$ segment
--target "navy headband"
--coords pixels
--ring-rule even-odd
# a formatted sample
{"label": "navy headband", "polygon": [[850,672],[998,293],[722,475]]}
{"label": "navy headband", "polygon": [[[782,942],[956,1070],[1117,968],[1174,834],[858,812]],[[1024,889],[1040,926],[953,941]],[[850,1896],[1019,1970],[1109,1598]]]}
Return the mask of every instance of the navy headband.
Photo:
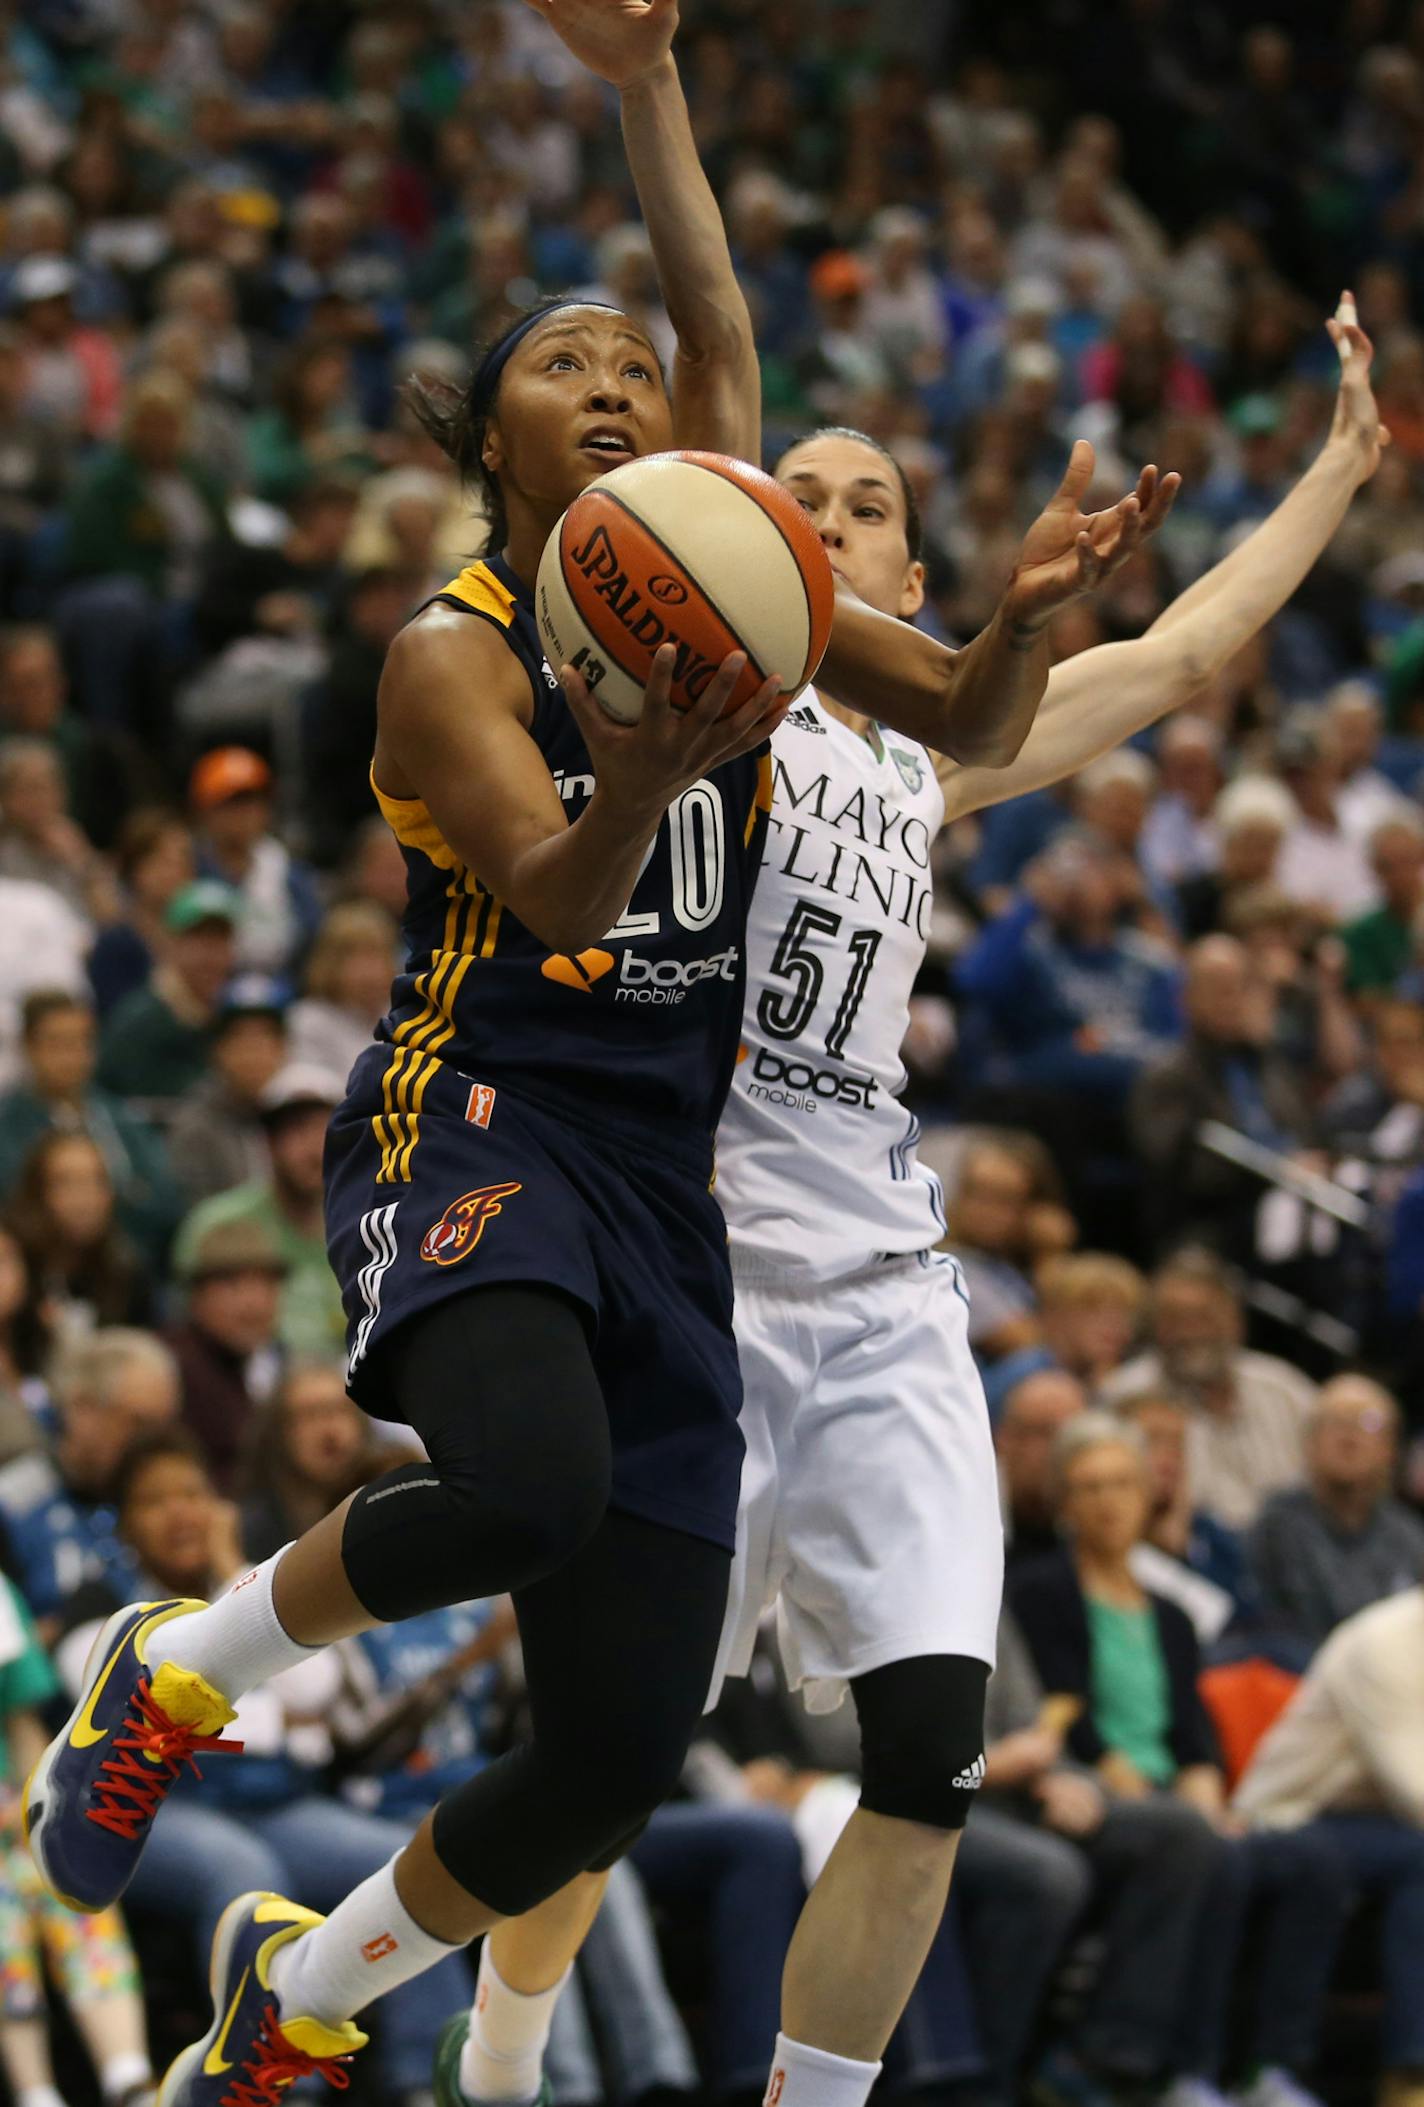
{"label": "navy headband", "polygon": [[483,417],[488,413],[504,369],[514,351],[534,328],[556,314],[567,310],[592,308],[621,315],[623,311],[610,303],[570,296],[536,309],[524,317],[506,336],[487,351],[478,368],[471,384],[470,407],[475,416]]}

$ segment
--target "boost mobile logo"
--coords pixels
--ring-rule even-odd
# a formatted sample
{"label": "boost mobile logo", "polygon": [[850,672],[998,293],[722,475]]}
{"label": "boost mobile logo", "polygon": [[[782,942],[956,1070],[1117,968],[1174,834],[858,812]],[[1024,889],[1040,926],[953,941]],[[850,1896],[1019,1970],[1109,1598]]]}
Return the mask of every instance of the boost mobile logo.
{"label": "boost mobile logo", "polygon": [[589,949],[575,956],[553,954],[542,963],[541,972],[544,977],[558,984],[589,993],[594,984],[612,970],[615,963],[614,954],[602,949]]}

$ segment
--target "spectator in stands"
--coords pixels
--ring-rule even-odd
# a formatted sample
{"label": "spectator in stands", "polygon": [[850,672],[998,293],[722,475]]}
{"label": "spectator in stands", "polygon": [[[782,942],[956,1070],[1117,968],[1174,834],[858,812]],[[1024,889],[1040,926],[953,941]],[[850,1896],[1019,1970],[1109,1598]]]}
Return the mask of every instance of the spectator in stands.
{"label": "spectator in stands", "polygon": [[1178,887],[1216,868],[1221,848],[1215,824],[1215,805],[1222,786],[1221,738],[1216,726],[1200,716],[1180,713],[1169,720],[1158,740],[1157,758],[1160,775],[1158,793],[1143,828],[1142,861],[1149,876],[1163,888]]}
{"label": "spectator in stands", "polygon": [[344,1366],[340,1362],[297,1358],[286,1367],[274,1397],[255,1423],[249,1444],[242,1509],[242,1532],[245,1554],[257,1563],[304,1533],[352,1490],[370,1447],[370,1423],[347,1395]]}
{"label": "spectator in stands", "polygon": [[1053,1367],[1046,1354],[1005,1393],[995,1431],[1008,1558],[1013,1563],[1024,1563],[1061,1547],[1057,1529],[1057,1501],[1051,1471],[1052,1448],[1061,1428],[1086,1408],[1087,1397],[1079,1380]]}
{"label": "spectator in stands", "polygon": [[1261,975],[1252,975],[1244,947],[1233,937],[1217,935],[1201,938],[1188,954],[1184,994],[1188,1033],[1182,1046],[1155,1057],[1138,1076],[1132,1098],[1131,1123],[1136,1150],[1150,1172],[1149,1204],[1161,1240],[1189,1238],[1217,1243],[1238,1257],[1249,1254],[1261,1181],[1201,1148],[1201,1127],[1213,1120],[1282,1155],[1293,1155],[1312,1141],[1312,1115],[1291,1067],[1273,1046],[1275,1007],[1273,991]]}
{"label": "spectator in stands", "polygon": [[0,1082],[7,1086],[18,1079],[18,1049],[22,1008],[25,997],[41,989],[62,989],[79,996],[86,988],[85,962],[90,935],[84,924],[52,889],[35,881],[0,878]]}
{"label": "spectator in stands", "polygon": [[[1360,1156],[1372,1164],[1411,1167],[1424,1160],[1424,1008],[1418,1003],[1385,996],[1372,1007],[1368,1025],[1368,1059],[1334,1088],[1321,1111],[1321,1129],[1328,1146],[1339,1156]],[[1377,1191],[1377,1197],[1393,1199],[1397,1194]]]}
{"label": "spectator in stands", "polygon": [[66,552],[70,574],[77,579],[131,578],[155,595],[187,604],[195,597],[202,565],[214,543],[227,533],[223,493],[207,468],[189,454],[191,400],[183,383],[173,376],[155,371],[133,382],[126,397],[119,442],[96,457],[77,482],[68,504]]}
{"label": "spectator in stands", "polygon": [[1032,866],[1024,898],[983,932],[958,963],[956,980],[965,1005],[964,1032],[974,1026],[984,1040],[987,1078],[1003,1088],[1051,1093],[1062,1103],[1124,1102],[1139,1068],[1171,1035],[1172,985],[1167,959],[1158,947],[1116,928],[1121,899],[1114,854],[1089,838],[1075,837],[1057,842]]}
{"label": "spectator in stands", "polygon": [[1281,783],[1269,776],[1242,776],[1222,790],[1213,807],[1212,822],[1220,846],[1219,861],[1182,882],[1177,889],[1177,902],[1184,936],[1190,941],[1225,929],[1232,902],[1272,880],[1280,850],[1296,818],[1295,804]]}
{"label": "spectator in stands", "polygon": [[28,567],[26,558],[35,534],[59,500],[72,472],[75,444],[72,436],[57,425],[43,423],[31,414],[26,402],[27,378],[22,332],[8,321],[0,324],[0,585],[5,609],[12,608],[16,583]]}
{"label": "spectator in stands", "polygon": [[[1134,1802],[1162,1792],[1193,1810],[1210,1829],[1229,1835],[1224,1783],[1214,1734],[1197,1688],[1201,1652],[1190,1620],[1176,1604],[1143,1588],[1131,1564],[1150,1506],[1142,1437],[1110,1414],[1086,1413],[1062,1429],[1054,1445],[1053,1474],[1067,1546],[1057,1557],[1013,1571],[1007,1597],[1045,1690],[1075,1703],[1065,1746],[1108,1790]],[[1292,2073],[1308,2068],[1315,2052],[1320,2010],[1348,1904],[1333,1855],[1315,1838],[1302,1836],[1284,1849],[1241,1843],[1224,1853],[1202,1918],[1169,2070],[1217,2084],[1227,2055],[1226,2028],[1242,1909],[1252,1891],[1266,1913],[1252,1931],[1262,1979],[1251,2021],[1248,2060],[1265,2099],[1299,2097]]]}
{"label": "spectator in stands", "polygon": [[163,943],[164,915],[177,894],[194,880],[195,858],[192,836],[181,818],[160,808],[150,807],[132,813],[119,834],[114,861],[122,895],[118,916],[100,931],[89,958],[89,976],[102,1021],[123,998],[145,988]]}
{"label": "spectator in stands", "polygon": [[294,971],[316,928],[320,909],[311,875],[272,831],[272,770],[256,752],[240,747],[224,747],[205,754],[194,767],[189,786],[189,802],[195,825],[200,876],[228,885],[242,903],[237,935],[238,965],[261,972],[284,973]]}
{"label": "spectator in stands", "polygon": [[46,990],[27,997],[22,1014],[21,1040],[24,1065],[23,1081],[0,1098],[0,1195],[12,1192],[34,1144],[50,1130],[86,1133],[103,1154],[116,1195],[119,1219],[124,1229],[151,1261],[160,1263],[179,1214],[178,1198],[168,1156],[158,1135],[119,1098],[94,1084],[97,1048],[94,1014],[89,1002],[59,990]]}
{"label": "spectator in stands", "polygon": [[290,1054],[293,1061],[317,1065],[343,1077],[372,1040],[376,1026],[389,1005],[392,979],[398,964],[398,930],[387,914],[373,903],[347,902],[330,909],[319,926],[307,965],[304,996],[294,1004],[289,1019]]}
{"label": "spectator in stands", "polygon": [[78,273],[67,257],[51,253],[30,255],[17,267],[10,281],[10,295],[19,342],[25,412],[43,426],[53,426],[68,440],[109,438],[115,430],[120,411],[121,367],[116,347],[108,332],[76,321],[73,302]]}
{"label": "spectator in stands", "polygon": [[315,859],[324,869],[341,862],[350,849],[352,833],[370,817],[369,748],[374,745],[377,691],[386,653],[394,637],[418,605],[422,582],[392,568],[379,567],[358,573],[351,581],[337,618],[328,668],[305,699],[303,715],[305,791]]}
{"label": "spectator in stands", "polygon": [[239,974],[223,992],[212,1028],[208,1071],[184,1095],[173,1113],[168,1136],[171,1159],[178,1166],[186,1198],[193,1203],[264,1176],[269,1158],[261,1107],[264,1094],[288,1055],[288,991],[286,985],[262,973]]}
{"label": "spectator in stands", "polygon": [[355,484],[326,477],[303,490],[290,506],[290,521],[280,542],[251,544],[235,540],[219,544],[209,555],[194,614],[196,638],[204,656],[216,656],[235,643],[254,637],[288,638],[320,632],[333,610],[343,580],[342,551],[358,503]]}
{"label": "spectator in stands", "polygon": [[0,1579],[0,1785],[4,1798],[0,1859],[0,2058],[16,2107],[64,2107],[54,2081],[46,1991],[48,1978],[54,1982],[82,2038],[107,2107],[151,2107],[155,2097],[147,2043],[142,1987],[133,1950],[116,1907],[97,1915],[75,1915],[45,1890],[19,1832],[19,1797],[25,1779],[43,1754],[50,1734],[43,1713],[60,1692],[60,1683],[45,1653],[24,1600],[8,1580]]}
{"label": "spectator in stands", "polygon": [[1271,1492],[1301,1483],[1305,1472],[1305,1432],[1316,1394],[1314,1385],[1286,1361],[1245,1348],[1242,1304],[1234,1277],[1218,1258],[1204,1250],[1184,1250],[1165,1262],[1153,1276],[1149,1328],[1153,1346],[1123,1365],[1104,1387],[1105,1401],[1114,1404],[1150,1388],[1180,1396],[1189,1406],[1188,1469],[1197,1504],[1231,1530],[1248,1527]]}
{"label": "spectator in stands", "polygon": [[68,790],[61,759],[52,746],[39,738],[15,737],[0,745],[0,875],[44,884],[57,893],[80,919],[90,924],[105,919],[116,907],[109,871],[94,846],[68,810]]}
{"label": "spectator in stands", "polygon": [[220,1220],[194,1232],[185,1228],[176,1269],[187,1296],[184,1315],[166,1334],[181,1374],[183,1419],[200,1444],[216,1482],[225,1493],[236,1484],[257,1410],[275,1391],[282,1363],[278,1324],[286,1267],[274,1239],[260,1222]]}
{"label": "spectator in stands", "polygon": [[231,889],[212,880],[197,880],[173,893],[163,913],[159,960],[147,984],[124,997],[108,1015],[102,1034],[99,1081],[116,1094],[148,1104],[165,1116],[179,1097],[200,1080],[207,1066],[212,1028],[223,988],[232,977],[241,906]]}
{"label": "spectator in stands", "polygon": [[1243,891],[1225,909],[1225,931],[1244,945],[1250,976],[1268,992],[1275,1021],[1269,1050],[1289,1065],[1307,1096],[1313,1099],[1323,1086],[1358,1069],[1364,1050],[1360,1022],[1346,992],[1347,955],[1339,937],[1323,929],[1317,917],[1271,885]]}
{"label": "spectator in stands", "polygon": [[1337,1853],[1339,1884],[1351,1894],[1382,1905],[1381,1944],[1385,1997],[1379,2054],[1387,2107],[1418,2107],[1424,2063],[1424,2010],[1418,1994],[1418,1962],[1424,1907],[1424,1589],[1417,1585],[1355,1614],[1325,1640],[1294,1699],[1260,1743],[1234,1795],[1234,1808],[1248,1823],[1265,1832],[1314,1830]]}
{"label": "spectator in stands", "polygon": [[1038,1280],[1043,1341],[1058,1363],[1081,1382],[1090,1398],[1122,1362],[1136,1341],[1147,1297],[1147,1284],[1140,1272],[1126,1260],[1098,1252],[1071,1252],[1050,1260],[1041,1269]]}
{"label": "spectator in stands", "polygon": [[63,767],[71,813],[93,843],[106,850],[113,844],[132,792],[136,771],[133,753],[119,739],[84,720],[71,706],[68,681],[53,630],[40,623],[21,623],[0,632],[0,738],[38,740],[53,751]]}
{"label": "spectator in stands", "polygon": [[1379,901],[1379,887],[1363,845],[1345,829],[1338,804],[1342,774],[1327,728],[1318,727],[1309,713],[1291,716],[1277,742],[1277,763],[1300,813],[1281,851],[1275,874],[1277,884],[1291,897],[1316,910],[1327,924],[1347,923],[1372,911]]}
{"label": "spectator in stands", "polygon": [[118,1226],[115,1188],[104,1153],[87,1132],[52,1128],[35,1142],[21,1167],[10,1205],[10,1219],[24,1247],[38,1288],[60,1333],[85,1331],[93,1325],[140,1324],[151,1318],[155,1288],[135,1246]]}
{"label": "spectator in stands", "polygon": [[1031,1278],[1030,1216],[1036,1179],[1031,1151],[1039,1152],[1052,1170],[1047,1150],[1030,1136],[1000,1136],[993,1130],[979,1130],[966,1141],[948,1211],[949,1245],[961,1267],[969,1294],[969,1338],[977,1357],[990,1362],[1040,1342],[1036,1289]]}
{"label": "spectator in stands", "polygon": [[372,466],[366,438],[353,405],[351,361],[346,347],[332,336],[314,336],[293,347],[273,385],[273,406],[254,415],[248,431],[248,468],[255,493],[276,504],[287,504],[321,477],[336,474],[360,475]]}
{"label": "spectator in stands", "polygon": [[[327,1911],[408,1841],[406,1831],[315,1790],[315,1773],[331,1751],[322,1719],[335,1693],[335,1662],[324,1652],[242,1697],[228,1744],[242,1754],[204,1756],[204,1793],[172,1799],[128,1892],[133,1903],[187,1923],[197,1954],[208,1952],[220,1913],[237,1895],[254,1889],[275,1891]],[[218,1594],[243,1570],[233,1511],[219,1502],[192,1439],[175,1430],[136,1443],[121,1465],[115,1492],[119,1538],[140,1576],[138,1592],[154,1598]],[[384,2097],[400,2107],[427,2101],[432,2042],[445,2015],[470,1997],[470,1976],[463,1956],[454,1956],[389,1996],[374,2051]],[[60,1653],[60,1669],[73,1689],[100,1618],[117,1606],[113,1592],[97,1585],[75,1604],[73,1624]]]}
{"label": "spectator in stands", "polygon": [[1424,1571],[1424,1523],[1391,1495],[1398,1458],[1399,1411],[1395,1400],[1382,1386],[1360,1374],[1344,1374],[1327,1383],[1317,1395],[1307,1430],[1307,1484],[1276,1493],[1262,1508],[1249,1538],[1249,1556],[1264,1615],[1280,1635],[1297,1643],[1306,1659],[1338,1624],[1376,1600],[1414,1586]]}
{"label": "spectator in stands", "polygon": [[205,1235],[218,1224],[257,1224],[278,1252],[285,1269],[278,1333],[287,1351],[323,1356],[342,1351],[346,1325],[339,1290],[327,1260],[324,1231],[323,1151],[327,1124],[344,1091],[344,1080],[320,1068],[289,1064],[269,1084],[262,1103],[269,1153],[269,1175],[201,1202],[181,1226],[174,1255],[179,1271],[186,1269]]}
{"label": "spectator in stands", "polygon": [[178,1372],[171,1352],[149,1333],[121,1328],[99,1330],[61,1355],[52,1384],[58,1428],[46,1452],[17,1458],[0,1470],[0,1564],[16,1581],[42,1628],[52,1632],[72,1596],[82,1585],[109,1574],[120,1602],[134,1599],[138,1580],[128,1556],[116,1539],[110,1498],[120,1459],[139,1435],[173,1423],[179,1406]]}
{"label": "spectator in stands", "polygon": [[1424,902],[1424,820],[1407,806],[1400,805],[1381,818],[1367,837],[1370,861],[1381,896],[1380,906],[1346,923],[1340,934],[1348,955],[1348,985],[1353,994],[1376,995],[1394,990],[1414,959],[1419,910]]}
{"label": "spectator in stands", "polygon": [[52,1425],[52,1407],[45,1377],[52,1348],[51,1327],[37,1296],[24,1249],[12,1228],[0,1221],[0,1466],[37,1448]]}
{"label": "spectator in stands", "polygon": [[[1150,1501],[1142,1542],[1184,1567],[1229,1599],[1211,1614],[1210,1630],[1195,1616],[1199,1638],[1209,1644],[1231,1620],[1256,1618],[1257,1600],[1241,1537],[1197,1505],[1191,1480],[1189,1450],[1190,1411],[1187,1405],[1170,1394],[1148,1390],[1123,1398],[1117,1408],[1119,1415],[1139,1432],[1145,1449]],[[1188,1595],[1178,1597],[1191,1615],[1201,1598]]]}
{"label": "spectator in stands", "polygon": [[1224,1846],[1194,1811],[1165,1795],[1128,1799],[1110,1793],[1064,1749],[1072,1709],[1047,1695],[1021,1634],[1007,1611],[1000,1621],[996,1666],[988,1688],[984,1787],[956,1858],[954,1904],[966,1923],[966,1950],[997,2099],[1018,2098],[1023,2063],[1039,2021],[1042,1998],[1068,1938],[1095,1903],[1107,1904],[1102,1926],[1105,1948],[1087,2001],[1061,2053],[1051,2059],[1046,2075],[1062,2084],[1073,2067],[1127,2085],[1173,2066],[1201,1916],[1214,1890]]}
{"label": "spectator in stands", "polygon": [[1384,728],[1384,711],[1377,691],[1369,682],[1353,679],[1339,683],[1326,697],[1325,722],[1341,776],[1337,804],[1342,824],[1354,838],[1368,844],[1386,819],[1409,813],[1411,805],[1392,781],[1376,766]]}

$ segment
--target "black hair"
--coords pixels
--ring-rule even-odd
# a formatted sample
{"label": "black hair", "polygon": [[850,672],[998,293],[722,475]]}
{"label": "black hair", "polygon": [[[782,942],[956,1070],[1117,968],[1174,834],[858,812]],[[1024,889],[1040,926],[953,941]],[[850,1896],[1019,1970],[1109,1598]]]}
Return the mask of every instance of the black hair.
{"label": "black hair", "polygon": [[789,454],[810,441],[822,439],[840,439],[853,441],[871,448],[893,469],[905,508],[907,548],[911,562],[921,561],[924,538],[923,521],[917,497],[903,465],[887,446],[863,431],[844,426],[828,426],[805,434],[783,449],[777,464],[778,471]]}
{"label": "black hair", "polygon": [[477,492],[488,523],[487,549],[499,550],[508,535],[508,520],[503,494],[497,479],[484,464],[483,449],[489,417],[498,404],[499,380],[490,392],[483,378],[506,345],[542,316],[570,304],[570,295],[562,294],[547,297],[517,316],[504,330],[477,351],[470,377],[463,387],[440,375],[422,371],[409,376],[400,393],[421,427],[455,465],[463,485]]}
{"label": "black hair", "polygon": [[157,1427],[136,1436],[124,1449],[108,1489],[111,1503],[122,1513],[132,1496],[136,1484],[146,1469],[154,1462],[176,1460],[188,1463],[201,1473],[210,1489],[212,1485],[210,1465],[200,1445],[184,1427]]}

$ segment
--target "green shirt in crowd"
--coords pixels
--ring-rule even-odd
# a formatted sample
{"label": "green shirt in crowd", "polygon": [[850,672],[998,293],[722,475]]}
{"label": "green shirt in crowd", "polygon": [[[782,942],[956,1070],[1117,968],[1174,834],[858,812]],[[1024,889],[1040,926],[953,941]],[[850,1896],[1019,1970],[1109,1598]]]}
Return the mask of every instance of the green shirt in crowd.
{"label": "green shirt in crowd", "polygon": [[256,1222],[288,1268],[283,1287],[277,1335],[290,1353],[330,1357],[344,1353],[345,1317],[339,1289],[328,1260],[323,1235],[303,1235],[282,1211],[269,1183],[256,1180],[215,1195],[195,1206],[182,1223],[174,1247],[174,1267],[181,1278],[203,1238],[216,1226],[237,1222]]}
{"label": "green shirt in crowd", "polygon": [[0,1575],[0,1778],[12,1783],[9,1723],[15,1713],[34,1709],[46,1703],[59,1689],[58,1678],[41,1644],[27,1605],[12,1582]]}
{"label": "green shirt in crowd", "polygon": [[1398,919],[1388,907],[1382,907],[1346,924],[1340,932],[1347,956],[1347,986],[1351,993],[1386,991],[1393,988],[1410,965],[1412,954],[1412,939],[1409,924]]}
{"label": "green shirt in crowd", "polygon": [[1126,1756],[1150,1783],[1166,1786],[1178,1771],[1170,1746],[1170,1697],[1167,1670],[1152,1608],[1129,1609],[1086,1597],[1092,1661],[1093,1723],[1106,1745]]}

